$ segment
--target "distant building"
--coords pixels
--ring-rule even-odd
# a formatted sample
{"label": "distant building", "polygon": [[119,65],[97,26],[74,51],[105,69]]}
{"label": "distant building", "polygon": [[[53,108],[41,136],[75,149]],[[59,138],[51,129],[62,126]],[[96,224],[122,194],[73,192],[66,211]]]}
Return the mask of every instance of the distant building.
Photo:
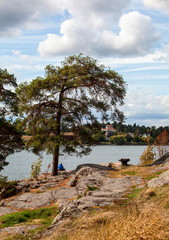
{"label": "distant building", "polygon": [[65,132],[62,134],[64,138],[67,138],[65,139],[72,141],[70,140],[74,140],[74,133],[72,132]]}
{"label": "distant building", "polygon": [[116,132],[116,129],[114,129],[113,125],[106,125],[106,127],[101,129],[101,131],[104,131],[105,132],[105,136],[108,137],[110,135],[114,135],[112,134]]}

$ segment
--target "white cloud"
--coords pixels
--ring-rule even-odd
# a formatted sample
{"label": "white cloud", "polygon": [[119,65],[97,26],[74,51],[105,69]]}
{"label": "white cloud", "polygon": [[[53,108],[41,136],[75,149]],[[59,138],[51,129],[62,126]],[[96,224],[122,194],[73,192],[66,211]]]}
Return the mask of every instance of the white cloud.
{"label": "white cloud", "polygon": [[[135,11],[122,15],[119,19],[118,30],[119,28],[119,34],[112,30],[115,23],[112,18],[110,26],[110,18],[112,17],[112,13],[116,13],[115,7],[110,13],[111,6],[108,5],[104,6],[104,10],[101,15],[97,15],[98,9],[92,9],[96,6],[91,5],[89,0],[85,0],[85,4],[84,0],[80,7],[74,8],[70,7],[70,11],[73,16],[71,19],[68,19],[62,23],[60,30],[60,35],[54,34],[48,34],[47,39],[41,42],[38,47],[38,50],[41,56],[52,56],[60,54],[68,54],[80,52],[104,56],[112,55],[123,56],[130,56],[147,54],[152,48],[155,41],[159,40],[159,34],[157,34],[155,30],[151,21],[150,17],[143,15]],[[86,12],[83,8],[85,14],[81,14],[82,9],[80,8],[85,5]],[[69,2],[74,4],[78,0],[73,0]],[[118,14],[122,12],[119,11]]]}
{"label": "white cloud", "polygon": [[154,60],[158,62],[169,62],[169,44],[164,44],[162,48],[156,51],[156,54],[154,54]]}
{"label": "white cloud", "polygon": [[158,39],[159,39],[159,34],[156,33],[152,23],[150,17],[141,14],[135,11],[134,12],[130,12],[124,15],[120,18],[119,25],[120,30],[119,34],[114,34],[113,32],[105,30],[102,32],[101,37],[99,41],[98,50],[99,51],[103,54],[105,52],[112,54],[123,55],[123,56],[127,55],[129,56],[136,55],[140,55],[147,54],[152,48],[154,42]]}
{"label": "white cloud", "polygon": [[160,10],[165,13],[169,13],[169,1],[167,0],[142,0],[145,6],[150,8],[154,8],[155,9]]}
{"label": "white cloud", "polygon": [[41,0],[40,2],[37,0],[12,0],[12,4],[8,2],[10,1],[2,0],[0,2],[0,37],[11,36],[16,36],[16,32],[19,32],[20,27],[33,25],[32,26],[33,28],[35,23],[37,23],[44,14],[50,15],[53,14],[62,13],[64,9],[63,1],[61,0]]}
{"label": "white cloud", "polygon": [[140,90],[137,91],[128,93],[125,102],[125,106],[124,104],[123,110],[127,118],[127,122],[138,122],[136,123],[142,122],[142,124],[146,124],[147,123],[152,126],[153,125],[159,126],[162,125],[168,125],[169,113],[169,94],[160,96],[154,94],[150,91]]}
{"label": "white cloud", "polygon": [[169,69],[169,65],[165,65],[159,66],[160,65],[156,66],[158,65],[154,66],[148,66],[147,68],[147,66],[136,68],[129,69],[122,71],[125,72],[133,72],[140,71],[138,72],[142,71],[157,70],[168,70]]}
{"label": "white cloud", "polygon": [[124,9],[128,7],[130,4],[132,0],[103,0],[87,0],[83,1],[75,0],[64,0],[65,6],[68,10],[70,14],[74,17],[85,19],[85,21],[89,18],[90,18],[94,15],[96,15],[98,17],[106,17],[104,16],[111,17],[112,19],[116,19],[120,17]]}

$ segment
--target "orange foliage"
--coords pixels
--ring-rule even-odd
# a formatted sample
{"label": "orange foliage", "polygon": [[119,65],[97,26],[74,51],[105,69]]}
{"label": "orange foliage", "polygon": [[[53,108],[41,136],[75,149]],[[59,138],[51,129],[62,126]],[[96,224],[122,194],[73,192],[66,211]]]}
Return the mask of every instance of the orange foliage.
{"label": "orange foliage", "polygon": [[159,158],[163,156],[165,153],[169,152],[169,136],[167,131],[165,129],[157,138],[154,145],[155,145],[155,150],[156,148],[157,155]]}

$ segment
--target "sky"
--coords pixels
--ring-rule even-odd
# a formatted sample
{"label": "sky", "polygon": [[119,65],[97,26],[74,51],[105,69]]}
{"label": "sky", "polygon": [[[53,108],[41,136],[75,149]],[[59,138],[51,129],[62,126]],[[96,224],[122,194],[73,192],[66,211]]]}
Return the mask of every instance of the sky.
{"label": "sky", "polygon": [[0,68],[5,69],[14,74],[18,83],[26,81],[30,81],[38,76],[44,76],[44,67],[49,64],[60,65],[60,62],[70,55],[81,53],[90,56],[119,73],[127,84],[127,94],[125,98],[125,104],[120,108],[126,116],[125,123],[159,127],[160,126],[169,126],[169,20],[169,0],[76,0],[0,0]]}

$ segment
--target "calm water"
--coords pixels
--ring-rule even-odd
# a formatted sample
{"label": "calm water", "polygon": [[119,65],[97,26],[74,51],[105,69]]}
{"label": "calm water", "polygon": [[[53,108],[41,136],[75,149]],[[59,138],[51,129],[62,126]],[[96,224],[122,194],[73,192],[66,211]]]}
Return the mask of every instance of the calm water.
{"label": "calm water", "polygon": [[[135,165],[139,163],[139,158],[143,151],[145,150],[146,146],[95,146],[92,151],[90,155],[81,158],[73,156],[60,157],[60,162],[62,162],[67,171],[68,170],[74,170],[77,166],[77,165],[85,163],[101,163],[118,162],[119,159],[124,158],[130,158],[130,163]],[[21,151],[23,152],[13,154],[7,158],[9,165],[5,167],[5,168],[0,174],[7,176],[9,180],[17,180],[26,178],[30,177],[31,167],[32,163],[37,160],[37,156],[32,153],[25,151]],[[46,155],[44,152],[43,156],[43,160],[42,171],[46,171],[47,169],[48,164],[52,162],[52,156],[50,155]]]}

